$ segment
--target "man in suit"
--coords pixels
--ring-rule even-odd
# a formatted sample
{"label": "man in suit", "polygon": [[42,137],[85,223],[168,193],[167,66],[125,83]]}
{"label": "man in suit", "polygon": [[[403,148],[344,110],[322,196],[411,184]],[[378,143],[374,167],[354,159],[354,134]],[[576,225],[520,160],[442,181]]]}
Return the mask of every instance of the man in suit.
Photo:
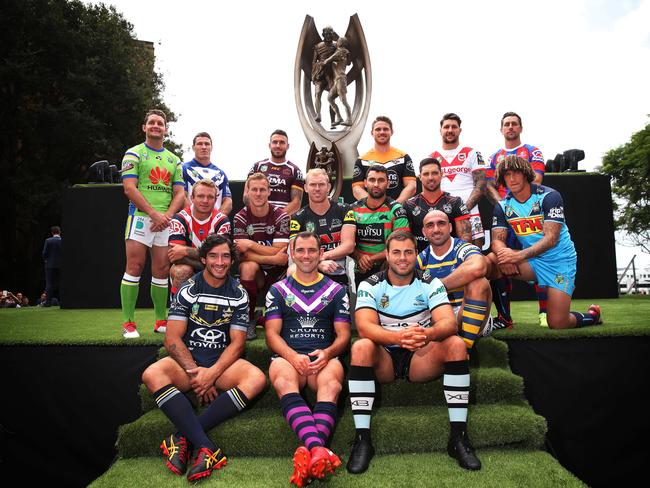
{"label": "man in suit", "polygon": [[51,229],[52,237],[46,239],[42,253],[43,259],[45,263],[46,295],[47,297],[44,306],[51,306],[51,302],[52,298],[59,298],[59,286],[62,264],[62,245],[61,230],[59,226],[53,226]]}

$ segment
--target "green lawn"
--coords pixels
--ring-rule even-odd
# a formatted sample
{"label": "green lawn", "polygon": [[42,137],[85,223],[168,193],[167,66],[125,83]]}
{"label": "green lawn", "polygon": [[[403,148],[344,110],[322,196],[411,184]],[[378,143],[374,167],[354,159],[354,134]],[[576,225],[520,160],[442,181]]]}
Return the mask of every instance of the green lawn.
{"label": "green lawn", "polygon": [[[139,324],[140,339],[125,341],[121,335],[121,313],[119,309],[102,309],[62,310],[56,307],[49,308],[31,307],[20,309],[0,309],[0,344],[75,344],[86,345],[90,344],[103,345],[151,345],[162,344],[162,335],[153,334],[153,311],[149,309],[137,310],[137,320]],[[548,339],[555,338],[596,337],[637,335],[650,335],[650,296],[639,295],[598,301],[602,308],[604,324],[599,326],[560,331],[546,329],[538,325],[537,302],[512,302],[512,310],[516,323],[513,329],[496,332],[495,337],[500,339],[513,338],[519,339],[532,338]],[[574,300],[573,310],[584,312],[593,300]]]}

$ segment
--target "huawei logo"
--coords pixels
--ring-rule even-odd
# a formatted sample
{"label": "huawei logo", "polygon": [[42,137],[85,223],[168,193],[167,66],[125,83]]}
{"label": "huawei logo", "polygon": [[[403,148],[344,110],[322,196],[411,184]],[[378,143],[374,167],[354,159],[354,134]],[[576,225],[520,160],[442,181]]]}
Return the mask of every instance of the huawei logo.
{"label": "huawei logo", "polygon": [[149,176],[152,184],[157,184],[162,183],[165,185],[169,186],[170,182],[170,173],[166,169],[158,167],[154,167],[151,171]]}

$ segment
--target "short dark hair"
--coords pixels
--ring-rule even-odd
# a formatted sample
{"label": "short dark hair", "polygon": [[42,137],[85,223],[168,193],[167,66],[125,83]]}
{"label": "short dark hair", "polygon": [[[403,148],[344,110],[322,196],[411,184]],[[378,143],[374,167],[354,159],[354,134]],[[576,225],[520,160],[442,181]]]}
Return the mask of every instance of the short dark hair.
{"label": "short dark hair", "polygon": [[440,127],[444,126],[443,125],[444,121],[449,120],[454,120],[457,122],[459,127],[460,127],[462,122],[460,118],[457,114],[453,113],[445,113],[440,121]]}
{"label": "short dark hair", "polygon": [[51,229],[51,233],[54,234],[60,234],[61,232],[61,228],[58,226],[52,226]]}
{"label": "short dark hair", "polygon": [[384,165],[377,163],[376,163],[369,166],[366,172],[365,177],[364,179],[368,177],[369,172],[373,171],[378,172],[380,172],[387,176],[388,176],[388,172],[386,167]]}
{"label": "short dark hair", "polygon": [[232,260],[234,261],[237,256],[236,248],[234,244],[229,238],[222,234],[210,234],[203,242],[199,250],[199,257],[205,259],[206,259],[208,254],[213,248],[224,244],[228,245]]}
{"label": "short dark hair", "polygon": [[410,240],[413,244],[415,249],[417,250],[417,244],[416,237],[409,231],[404,230],[400,230],[390,234],[386,240],[386,250],[389,250],[390,244],[393,240],[399,241],[403,241]]}
{"label": "short dark hair", "polygon": [[503,122],[506,117],[510,117],[512,116],[517,117],[520,126],[523,127],[521,118],[517,113],[513,112],[507,112],[505,113],[504,113],[501,119],[501,127],[503,127]]}
{"label": "short dark hair", "polygon": [[209,139],[212,144],[212,140],[210,135],[206,132],[200,132],[196,134],[193,139],[192,145],[193,147],[196,143],[197,138],[201,137],[205,137]]}
{"label": "short dark hair", "polygon": [[270,140],[273,136],[274,135],[279,135],[284,136],[287,140],[288,142],[288,137],[287,132],[281,129],[277,129],[273,131],[270,136]]}
{"label": "short dark hair", "polygon": [[527,160],[515,155],[508,155],[502,162],[498,163],[496,170],[495,178],[498,184],[503,187],[506,187],[505,180],[505,173],[510,170],[522,172],[530,184],[535,180],[535,173],[530,164]]}
{"label": "short dark hair", "polygon": [[156,115],[162,117],[165,123],[165,126],[167,126],[167,118],[165,112],[161,110],[157,109],[151,109],[146,112],[143,123],[146,124],[148,120],[148,118],[152,115]]}
{"label": "short dark hair", "polygon": [[442,171],[441,169],[441,165],[440,161],[436,158],[429,157],[421,160],[419,164],[419,169],[421,173],[423,166],[434,164],[432,165],[437,165],[439,170]]}
{"label": "short dark hair", "polygon": [[392,132],[393,130],[393,125],[392,121],[389,117],[381,115],[376,117],[374,121],[372,123],[371,130],[374,129],[374,125],[378,122],[384,122],[388,124]]}
{"label": "short dark hair", "polygon": [[315,233],[316,232],[307,231],[303,231],[294,236],[291,240],[291,249],[295,251],[296,242],[298,238],[302,239],[306,239],[313,238],[316,240],[317,246],[320,250],[320,236]]}

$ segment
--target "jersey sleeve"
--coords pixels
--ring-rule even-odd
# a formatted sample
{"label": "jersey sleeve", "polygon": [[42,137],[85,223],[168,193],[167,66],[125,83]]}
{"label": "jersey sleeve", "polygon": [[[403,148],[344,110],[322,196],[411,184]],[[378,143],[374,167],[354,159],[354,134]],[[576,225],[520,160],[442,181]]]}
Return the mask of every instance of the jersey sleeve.
{"label": "jersey sleeve", "polygon": [[229,220],[227,216],[221,214],[221,218],[215,222],[213,232],[216,234],[226,235],[224,236],[230,237],[231,231],[231,225]]}
{"label": "jersey sleeve", "polygon": [[289,237],[292,238],[303,231],[303,225],[304,225],[302,217],[302,212],[297,212],[292,215],[290,220],[289,231]]}
{"label": "jersey sleeve", "polygon": [[481,250],[476,246],[469,243],[465,243],[459,247],[457,253],[457,257],[461,262],[465,262],[468,258],[474,255],[482,255]]}
{"label": "jersey sleeve", "polygon": [[343,226],[348,225],[354,225],[356,228],[356,221],[354,213],[352,207],[345,204],[342,204],[344,211]]}
{"label": "jersey sleeve", "polygon": [[177,214],[170,220],[170,234],[168,240],[169,244],[185,245],[189,245],[186,238],[187,232],[183,219]]}
{"label": "jersey sleeve", "polygon": [[471,172],[478,171],[487,171],[489,168],[489,163],[484,160],[480,151],[472,150],[473,155],[471,163]]}
{"label": "jersey sleeve", "polygon": [[248,295],[242,285],[238,285],[237,289],[241,294],[241,299],[238,301],[231,319],[230,328],[236,330],[246,332],[248,327],[249,317],[249,300]]}
{"label": "jersey sleeve", "polygon": [[364,171],[361,159],[356,159],[353,170],[352,187],[359,186],[363,187],[365,178]]}
{"label": "jersey sleeve", "polygon": [[415,180],[416,178],[413,162],[411,158],[408,154],[405,154],[404,159],[404,170],[402,176],[403,180]]}
{"label": "jersey sleeve", "polygon": [[341,287],[335,295],[333,300],[334,306],[334,317],[333,322],[341,322],[350,323],[351,321],[349,306],[349,300],[347,292],[345,287]]}
{"label": "jersey sleeve", "polygon": [[170,306],[168,314],[168,320],[175,320],[187,323],[193,304],[188,298],[194,296],[187,291],[195,284],[193,280],[189,280],[184,284],[182,285],[176,294]]}
{"label": "jersey sleeve", "polygon": [[301,170],[297,167],[295,178],[292,184],[292,189],[297,189],[303,191],[304,191],[304,177]]}
{"label": "jersey sleeve", "polygon": [[533,146],[529,150],[529,161],[534,171],[543,175],[544,175],[545,171],[545,163],[544,158],[542,152],[539,148]]}
{"label": "jersey sleeve", "polygon": [[223,177],[223,181],[220,189],[222,194],[224,198],[232,198],[232,195],[231,190],[229,186],[229,181],[227,176],[224,171],[223,173],[222,171]]}
{"label": "jersey sleeve", "polygon": [[502,206],[498,202],[494,208],[492,228],[508,228],[509,226],[506,219]]}
{"label": "jersey sleeve", "polygon": [[560,223],[565,223],[565,220],[563,204],[563,200],[559,192],[553,190],[550,193],[546,194],[542,203],[542,209],[544,217],[544,221],[550,221]]}
{"label": "jersey sleeve", "polygon": [[465,204],[461,198],[454,198],[454,202],[452,204],[452,218],[455,222],[467,219],[470,217],[470,213]]}
{"label": "jersey sleeve", "polygon": [[258,165],[259,164],[255,163],[251,166],[251,168],[248,173],[247,177],[250,176],[255,173],[258,172]]}
{"label": "jersey sleeve", "polygon": [[429,288],[428,293],[428,305],[430,311],[441,305],[449,304],[448,296],[446,288],[438,278],[435,278],[428,283]]}
{"label": "jersey sleeve", "polygon": [[393,217],[393,225],[392,232],[401,230],[410,231],[410,225],[407,216],[406,212],[400,203],[393,207],[392,211]]}
{"label": "jersey sleeve", "polygon": [[181,161],[176,157],[176,164],[174,173],[172,179],[172,187],[175,185],[182,185],[184,189],[186,188],[186,184],[184,179],[183,176],[183,170]]}
{"label": "jersey sleeve", "polygon": [[265,301],[265,320],[274,319],[282,319],[283,313],[284,300],[281,295],[276,286],[271,286],[266,296]]}
{"label": "jersey sleeve", "polygon": [[273,236],[273,244],[278,243],[285,243],[289,241],[289,237],[290,233],[289,228],[289,216],[282,210],[276,219],[275,232]]}
{"label": "jersey sleeve", "polygon": [[359,286],[357,292],[356,310],[364,308],[370,308],[376,311],[377,310],[377,306],[372,285],[367,281],[362,281]]}
{"label": "jersey sleeve", "polygon": [[234,222],[233,239],[248,239],[251,237],[246,233],[246,229],[247,223],[243,216],[244,209],[237,213],[234,218]]}
{"label": "jersey sleeve", "polygon": [[488,180],[494,181],[496,169],[497,160],[497,156],[498,152],[497,152],[493,154],[492,154],[489,159],[487,165],[486,176]]}
{"label": "jersey sleeve", "polygon": [[127,178],[138,178],[138,175],[140,158],[139,154],[135,150],[135,148],[131,148],[126,151],[122,159],[121,176],[123,180]]}

